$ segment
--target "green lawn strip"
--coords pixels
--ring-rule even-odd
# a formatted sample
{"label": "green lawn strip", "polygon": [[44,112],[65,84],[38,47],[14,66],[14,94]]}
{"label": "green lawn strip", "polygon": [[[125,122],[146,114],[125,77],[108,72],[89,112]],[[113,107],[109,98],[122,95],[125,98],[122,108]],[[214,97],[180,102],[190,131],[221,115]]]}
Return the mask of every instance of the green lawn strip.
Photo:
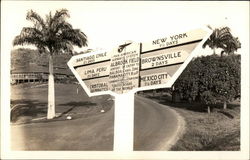
{"label": "green lawn strip", "polygon": [[[55,84],[55,92],[56,108],[56,112],[58,117],[52,120],[65,120],[66,116],[70,115],[73,118],[84,118],[88,117],[92,115],[99,114],[102,109],[108,111],[112,106],[113,100],[108,100],[110,96],[106,95],[95,97],[88,97],[84,91],[81,86],[74,84]],[[12,86],[11,91],[11,107],[15,106],[11,114],[12,122],[17,123],[28,123],[34,120],[37,122],[49,120],[45,119],[41,119],[42,117],[46,117],[47,111],[47,90],[48,86],[44,85],[34,84],[26,84],[24,85],[18,85]],[[78,92],[76,91],[78,87]]]}
{"label": "green lawn strip", "polygon": [[183,116],[186,122],[186,130],[183,136],[171,149],[173,151],[181,151],[179,150],[186,151],[205,151],[228,150],[240,150],[240,120],[239,116],[234,117],[234,119],[230,119],[221,113],[217,112],[214,112],[210,114],[191,111],[185,109],[173,108]]}
{"label": "green lawn strip", "polygon": [[151,94],[146,96],[162,104],[169,106],[173,109],[177,111],[186,121],[185,132],[183,135],[171,149],[173,151],[236,151],[240,150],[240,102],[236,101],[228,105],[228,109],[223,110],[222,104],[215,106],[211,114],[206,113],[205,106],[203,110],[201,104],[179,103],[173,103],[169,101],[169,97],[165,98],[160,98],[157,95],[153,97]]}

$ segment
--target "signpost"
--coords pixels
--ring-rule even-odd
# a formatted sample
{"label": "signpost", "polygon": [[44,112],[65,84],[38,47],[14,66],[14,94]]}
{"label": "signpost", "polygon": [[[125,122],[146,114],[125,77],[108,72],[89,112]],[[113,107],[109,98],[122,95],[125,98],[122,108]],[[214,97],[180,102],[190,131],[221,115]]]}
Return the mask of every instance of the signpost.
{"label": "signpost", "polygon": [[93,96],[108,94],[115,96],[115,111],[114,134],[114,151],[132,151],[133,149],[134,97],[134,93],[141,90],[171,87],[174,82],[185,68],[192,58],[197,54],[195,50],[201,48],[201,45],[204,43],[211,33],[211,31],[206,28],[171,35],[163,38],[153,40],[148,42],[138,43],[128,43],[117,47],[110,51],[96,51],[91,53],[73,56],[68,63],[68,65],[88,95]]}

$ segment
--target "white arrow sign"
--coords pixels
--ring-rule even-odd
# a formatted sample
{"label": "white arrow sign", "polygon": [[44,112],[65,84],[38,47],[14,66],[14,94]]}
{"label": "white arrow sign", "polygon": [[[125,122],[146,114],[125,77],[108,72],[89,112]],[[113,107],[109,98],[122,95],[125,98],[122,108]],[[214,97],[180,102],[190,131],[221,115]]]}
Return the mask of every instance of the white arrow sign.
{"label": "white arrow sign", "polygon": [[115,104],[114,148],[115,151],[133,151],[133,133],[134,93],[137,91],[167,87],[171,87],[172,85],[194,56],[199,53],[196,50],[201,48],[202,45],[210,35],[212,31],[206,28],[171,35],[147,42],[139,43],[128,43],[115,48],[111,51],[98,51],[81,55],[73,56],[68,63],[68,65],[88,95],[93,96],[105,94],[110,94],[116,97]]}

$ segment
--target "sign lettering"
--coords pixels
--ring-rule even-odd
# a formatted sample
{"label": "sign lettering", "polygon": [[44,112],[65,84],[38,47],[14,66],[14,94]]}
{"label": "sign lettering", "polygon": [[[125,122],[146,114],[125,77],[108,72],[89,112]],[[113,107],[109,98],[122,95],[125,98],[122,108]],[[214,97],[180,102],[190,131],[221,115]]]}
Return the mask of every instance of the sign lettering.
{"label": "sign lettering", "polygon": [[134,88],[138,87],[139,67],[139,44],[135,43],[136,44],[130,44],[128,48],[127,46],[120,54],[119,52],[112,57],[111,58],[110,77],[109,75],[110,90],[116,93],[124,93]]}
{"label": "sign lettering", "polygon": [[142,70],[145,69],[158,67],[163,66],[170,65],[178,63],[184,62],[184,61],[187,57],[189,54],[187,52],[183,51],[175,51],[177,52],[167,53],[167,52],[152,56],[149,56],[141,59],[141,68]]}
{"label": "sign lettering", "polygon": [[142,87],[145,86],[157,85],[166,83],[170,77],[167,73],[155,73],[157,74],[153,74],[141,76],[141,85]]}
{"label": "sign lettering", "polygon": [[176,45],[187,43],[191,42],[198,41],[200,42],[204,37],[204,36],[206,33],[207,32],[201,29],[197,29],[199,30],[194,30],[192,31],[179,34],[175,34],[170,36],[159,39],[154,40],[150,42],[146,42],[142,43],[142,52],[146,52],[167,47],[170,47]]}

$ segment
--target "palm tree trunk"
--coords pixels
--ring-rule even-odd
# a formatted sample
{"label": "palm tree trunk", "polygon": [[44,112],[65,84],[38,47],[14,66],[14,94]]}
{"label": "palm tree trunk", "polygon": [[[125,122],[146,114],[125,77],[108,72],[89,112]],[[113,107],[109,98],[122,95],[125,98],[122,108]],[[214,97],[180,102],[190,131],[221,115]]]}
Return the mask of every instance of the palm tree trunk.
{"label": "palm tree trunk", "polygon": [[211,113],[211,109],[210,106],[207,106],[207,111],[209,115]]}
{"label": "palm tree trunk", "polygon": [[213,53],[215,56],[216,52],[216,49],[214,47],[213,49]]}
{"label": "palm tree trunk", "polygon": [[223,56],[224,52],[225,51],[221,51],[221,58]]}
{"label": "palm tree trunk", "polygon": [[53,66],[53,59],[52,55],[49,55],[49,69],[48,90],[48,104],[47,119],[53,119],[55,116],[55,99],[54,84]]}
{"label": "palm tree trunk", "polygon": [[155,97],[156,90],[153,90],[153,97]]}
{"label": "palm tree trunk", "polygon": [[160,100],[162,100],[164,91],[162,88],[161,91]]}
{"label": "palm tree trunk", "polygon": [[223,104],[223,109],[227,109],[227,102],[225,100]]}

